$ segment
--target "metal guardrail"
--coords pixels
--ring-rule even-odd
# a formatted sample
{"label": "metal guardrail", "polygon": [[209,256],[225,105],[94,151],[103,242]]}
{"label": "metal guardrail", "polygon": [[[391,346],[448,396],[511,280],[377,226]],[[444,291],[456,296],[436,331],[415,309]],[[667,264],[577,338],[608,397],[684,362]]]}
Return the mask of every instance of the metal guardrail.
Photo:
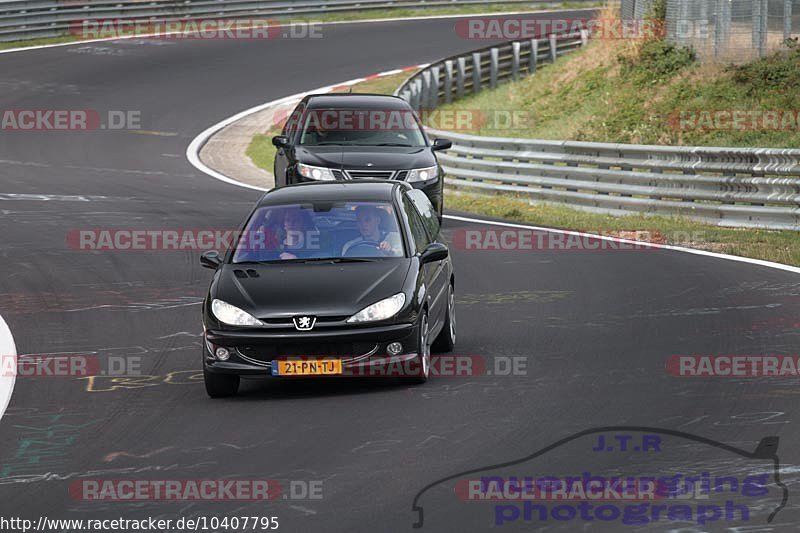
{"label": "metal guardrail", "polygon": [[[503,192],[521,195],[534,202],[557,203],[592,212],[617,215],[640,213],[685,217],[722,226],[800,230],[800,149],[681,147],[487,137],[429,129],[428,135],[453,140],[453,148],[439,157],[447,175],[446,185],[487,194]],[[557,39],[509,43],[484,49],[439,61],[414,74],[395,93],[410,102],[416,110],[431,110],[440,104],[510,79],[535,72],[538,65],[581,45],[580,36],[563,36]]]}
{"label": "metal guardrail", "polygon": [[565,141],[546,141],[482,137],[430,130],[429,134],[452,139],[455,147],[439,158],[447,174],[447,185],[485,192],[509,192],[523,195],[535,201],[563,203],[592,212],[619,215],[641,213],[687,217],[704,222],[724,226],[800,230],[800,150],[649,146]]}
{"label": "metal guardrail", "polygon": [[484,88],[493,88],[505,81],[518,79],[523,76],[535,73],[538,67],[547,62],[552,62],[562,55],[580,47],[588,42],[588,32],[584,30],[579,33],[558,36],[552,35],[545,39],[538,39],[510,42],[500,45],[489,46],[465,54],[449,57],[431,64],[426,68],[416,73],[406,80],[394,93],[407,101],[415,110],[436,108],[440,102],[448,103],[467,94],[478,92]]}
{"label": "metal guardrail", "polygon": [[[122,0],[115,1],[99,0],[0,0],[0,41],[11,41],[64,35],[83,20],[115,20],[119,21],[142,20],[157,23],[180,19],[214,19],[260,17],[280,18],[330,13],[384,9],[450,7],[460,5],[475,5],[520,3],[527,5],[549,5],[560,4],[559,0],[264,0]],[[572,0],[581,2],[593,3],[597,0]]]}

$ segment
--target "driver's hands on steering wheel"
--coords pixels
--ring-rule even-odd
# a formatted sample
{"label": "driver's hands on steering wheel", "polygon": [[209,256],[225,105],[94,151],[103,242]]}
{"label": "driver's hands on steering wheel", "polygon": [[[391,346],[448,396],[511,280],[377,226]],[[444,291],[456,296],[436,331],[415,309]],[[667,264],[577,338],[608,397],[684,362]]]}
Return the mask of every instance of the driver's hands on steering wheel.
{"label": "driver's hands on steering wheel", "polygon": [[378,246],[378,247],[381,251],[385,251],[386,252],[391,251],[392,248],[390,243],[385,240],[383,242],[382,240]]}

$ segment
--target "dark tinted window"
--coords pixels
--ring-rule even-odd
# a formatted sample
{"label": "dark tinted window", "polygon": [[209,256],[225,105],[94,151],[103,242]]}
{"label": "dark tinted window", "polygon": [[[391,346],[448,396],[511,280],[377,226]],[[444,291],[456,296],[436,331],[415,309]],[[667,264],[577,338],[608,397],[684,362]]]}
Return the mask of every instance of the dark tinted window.
{"label": "dark tinted window", "polygon": [[424,223],[411,202],[406,195],[403,198],[403,207],[409,222],[412,235],[414,240],[415,251],[421,254],[430,242],[425,229]]}
{"label": "dark tinted window", "polygon": [[306,145],[396,146],[403,147],[419,147],[427,145],[413,110],[409,109],[325,108],[308,109],[302,120],[303,124],[299,144]]}
{"label": "dark tinted window", "polygon": [[405,252],[396,210],[389,202],[328,202],[263,206],[256,209],[240,237],[233,258],[233,263],[252,262],[277,262],[291,260],[354,258],[395,258],[404,256]]}
{"label": "dark tinted window", "polygon": [[420,190],[415,189],[407,193],[408,197],[412,200],[414,205],[421,215],[427,230],[432,239],[436,239],[439,235],[440,227],[436,211],[427,196]]}

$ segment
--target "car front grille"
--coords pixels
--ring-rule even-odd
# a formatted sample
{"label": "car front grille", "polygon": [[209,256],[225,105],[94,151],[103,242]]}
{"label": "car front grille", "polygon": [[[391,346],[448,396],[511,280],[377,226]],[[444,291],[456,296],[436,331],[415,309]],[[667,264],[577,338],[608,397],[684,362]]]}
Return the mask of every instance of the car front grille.
{"label": "car front grille", "polygon": [[403,171],[387,170],[343,170],[349,179],[383,179],[390,180],[395,178],[395,175]]}
{"label": "car front grille", "polygon": [[236,348],[237,353],[245,360],[253,363],[268,366],[271,361],[275,359],[290,357],[332,357],[339,358],[346,362],[365,358],[377,351],[378,345],[374,343],[363,342],[361,343],[283,343],[264,345],[243,345]]}
{"label": "car front grille", "polygon": [[[284,318],[260,318],[261,321],[270,325],[281,326],[292,330],[296,329],[291,318]],[[316,317],[316,324],[320,324],[342,322],[348,319],[351,315],[327,315]]]}

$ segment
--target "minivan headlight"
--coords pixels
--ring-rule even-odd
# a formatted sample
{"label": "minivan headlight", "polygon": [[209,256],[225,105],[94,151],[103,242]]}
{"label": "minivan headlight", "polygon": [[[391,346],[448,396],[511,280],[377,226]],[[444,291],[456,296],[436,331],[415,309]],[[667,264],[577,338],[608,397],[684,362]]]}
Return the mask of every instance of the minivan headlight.
{"label": "minivan headlight", "polygon": [[236,326],[264,326],[263,322],[237,307],[218,299],[212,300],[212,312],[220,321],[226,324]]}
{"label": "minivan headlight", "polygon": [[315,180],[325,181],[336,180],[330,168],[312,166],[298,163],[297,168],[300,175],[307,178]]}
{"label": "minivan headlight", "polygon": [[409,173],[406,180],[409,182],[421,182],[428,181],[434,179],[438,177],[438,166],[434,166],[430,167],[416,169],[412,169]]}
{"label": "minivan headlight", "polygon": [[350,323],[356,323],[383,320],[391,317],[397,314],[403,306],[406,298],[404,293],[399,293],[366,307],[352,316],[345,322]]}

